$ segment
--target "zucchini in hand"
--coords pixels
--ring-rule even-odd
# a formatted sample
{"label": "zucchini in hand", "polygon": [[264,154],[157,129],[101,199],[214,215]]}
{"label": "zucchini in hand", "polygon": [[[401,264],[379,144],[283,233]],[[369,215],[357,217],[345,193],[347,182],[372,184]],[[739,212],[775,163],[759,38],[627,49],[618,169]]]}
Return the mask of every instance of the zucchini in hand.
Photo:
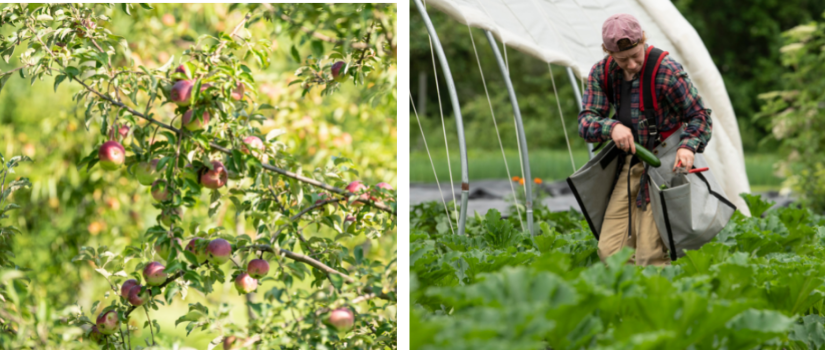
{"label": "zucchini in hand", "polygon": [[660,159],[653,154],[653,153],[637,143],[635,143],[636,152],[635,155],[640,159],[646,163],[654,167],[658,168],[661,164]]}

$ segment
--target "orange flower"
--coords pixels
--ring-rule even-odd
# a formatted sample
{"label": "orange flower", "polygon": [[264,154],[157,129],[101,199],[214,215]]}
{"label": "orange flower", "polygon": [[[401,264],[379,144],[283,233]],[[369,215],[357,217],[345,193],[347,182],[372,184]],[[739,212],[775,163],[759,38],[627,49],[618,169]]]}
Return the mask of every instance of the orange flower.
{"label": "orange flower", "polygon": [[518,180],[520,185],[524,185],[525,181],[524,183],[524,179],[520,179]]}
{"label": "orange flower", "polygon": [[517,176],[513,176],[512,179],[512,181],[516,182],[520,180],[521,179]]}
{"label": "orange flower", "polygon": [[539,178],[535,178],[534,181],[534,183],[539,184],[543,183],[541,182],[543,181]]}

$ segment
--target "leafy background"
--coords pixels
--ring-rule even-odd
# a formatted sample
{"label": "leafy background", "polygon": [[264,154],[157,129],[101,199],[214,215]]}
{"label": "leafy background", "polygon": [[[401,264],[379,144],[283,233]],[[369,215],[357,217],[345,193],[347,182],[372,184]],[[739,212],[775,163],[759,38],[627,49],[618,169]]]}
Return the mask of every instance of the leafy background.
{"label": "leafy background", "polygon": [[[72,262],[81,246],[107,246],[115,252],[130,244],[142,244],[145,230],[154,224],[160,211],[152,207],[148,187],[141,186],[125,171],[105,172],[96,167],[89,171],[74,166],[100,142],[95,123],[85,131],[82,106],[77,106],[70,98],[79,86],[65,83],[58,87],[48,78],[33,84],[15,75],[5,84],[0,95],[0,153],[7,155],[26,155],[34,160],[16,168],[16,176],[30,178],[32,185],[13,194],[11,200],[21,206],[5,222],[23,230],[6,243],[14,249],[13,261],[31,280],[30,292],[49,310],[65,317],[78,306],[88,313],[94,301],[106,295],[105,305],[116,296],[106,291],[109,287],[87,262]],[[368,75],[363,85],[355,86],[350,79],[336,94],[322,96],[318,88],[304,96],[300,85],[289,85],[296,77],[296,69],[302,65],[294,60],[293,49],[303,58],[319,50],[331,51],[332,44],[310,39],[281,21],[259,21],[248,27],[250,35],[271,40],[270,67],[255,74],[258,91],[257,102],[271,104],[275,109],[266,111],[262,132],[283,128],[285,135],[280,137],[298,162],[308,169],[327,166],[333,155],[353,160],[351,177],[372,184],[385,181],[397,188],[395,64],[388,70],[377,70]],[[157,68],[172,59],[177,63],[199,35],[230,31],[246,13],[226,4],[153,4],[153,10],[133,10],[129,17],[119,7],[109,10],[110,22],[101,25],[127,38],[134,63]],[[177,300],[156,317],[162,329],[156,339],[167,344],[178,343],[202,349],[220,333],[195,331],[187,338],[183,325],[175,327],[174,320],[186,313],[188,303],[227,304],[233,323],[243,324],[247,321],[245,301],[230,284],[216,285],[216,292],[205,297],[192,289],[185,300]],[[214,220],[206,215],[207,202],[187,211],[182,225],[198,224],[203,229],[220,226],[255,236],[255,231],[249,224],[238,227],[233,204],[226,202]],[[344,242],[350,248],[362,246],[367,258],[391,264],[396,254],[396,229],[371,238],[360,236]],[[319,5],[297,5],[297,12],[306,16],[295,19],[305,26],[322,17],[363,9],[363,5]],[[329,229],[309,227],[306,234],[333,237]],[[393,24],[396,15],[394,6],[381,5],[381,10],[389,14]],[[131,324],[142,327],[145,316],[135,313]],[[261,294],[281,283],[267,282],[258,289]],[[19,63],[0,63],[0,71],[15,68]],[[164,121],[171,119],[173,107],[166,105]],[[149,337],[148,329],[139,327],[139,337]],[[294,285],[308,289],[308,279]],[[386,317],[395,317],[391,307]]]}

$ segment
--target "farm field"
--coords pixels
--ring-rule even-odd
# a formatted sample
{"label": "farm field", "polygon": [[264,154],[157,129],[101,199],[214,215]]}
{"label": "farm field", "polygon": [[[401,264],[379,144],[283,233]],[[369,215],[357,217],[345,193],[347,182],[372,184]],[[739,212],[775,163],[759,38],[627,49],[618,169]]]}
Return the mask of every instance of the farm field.
{"label": "farm field", "polygon": [[410,256],[412,349],[699,349],[820,349],[825,342],[825,285],[825,218],[806,208],[780,208],[759,216],[771,205],[756,197],[744,195],[754,217],[747,218],[737,211],[729,224],[712,242],[674,262],[672,266],[640,268],[624,263],[633,253],[628,248],[601,263],[596,252],[596,242],[582,216],[576,212],[550,212],[539,207],[535,213],[540,233],[532,239],[520,232],[518,218],[500,219],[500,213],[491,209],[486,215],[467,218],[467,236],[452,235],[440,203],[423,203],[414,207],[411,214]]}

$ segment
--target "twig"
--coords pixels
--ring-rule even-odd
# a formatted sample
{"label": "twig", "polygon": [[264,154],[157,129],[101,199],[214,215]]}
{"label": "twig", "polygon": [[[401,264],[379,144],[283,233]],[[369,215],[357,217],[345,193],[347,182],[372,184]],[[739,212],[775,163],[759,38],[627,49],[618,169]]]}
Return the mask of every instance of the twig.
{"label": "twig", "polygon": [[[336,39],[325,35],[320,33],[315,30],[307,28],[308,27],[300,26],[301,30],[317,39],[337,45],[344,45],[346,41]],[[355,42],[350,45],[352,48],[360,50],[365,50],[370,47],[368,42],[364,43]],[[285,21],[289,22],[292,24],[297,24],[294,20],[285,14],[281,14],[280,18]]]}
{"label": "twig", "polygon": [[[375,25],[374,21],[372,25],[371,25],[369,30],[368,30],[365,42],[369,42],[372,32],[372,30]],[[358,61],[357,66],[361,66],[363,60],[367,50],[365,49],[363,49],[361,55],[361,56]]]}
{"label": "twig", "polygon": [[[319,261],[305,255],[295,253],[281,248],[278,253],[287,257],[293,260],[305,263],[327,273],[337,274],[343,278],[348,283],[355,283],[355,280],[351,277],[332,268],[324,264]],[[236,251],[254,250],[258,250],[272,253],[276,253],[272,247],[265,245],[252,245],[240,248]]]}
{"label": "twig", "polygon": [[[233,30],[230,34],[229,36],[231,37],[235,36],[238,30],[251,18],[252,12],[249,12],[244,18]],[[229,41],[222,41],[221,43],[216,50],[214,54],[214,56],[219,56],[220,52],[222,49],[228,42]]]}
{"label": "twig", "polygon": [[144,309],[147,317],[147,321],[149,324],[150,331],[152,335],[152,345],[154,345],[156,344],[153,331],[152,322],[152,321],[149,316],[148,312],[148,308],[145,304],[144,307]]}
{"label": "twig", "polygon": [[[351,196],[356,195],[347,191],[294,173],[268,164],[262,164],[263,168],[268,170],[326,190],[340,195]],[[125,109],[134,115],[167,129],[177,133],[181,133],[180,129],[171,126],[158,121],[139,112],[122,103],[115,101],[110,97],[99,92],[92,88],[75,77],[71,78],[85,87],[86,89],[104,99],[117,106]],[[359,198],[356,201],[369,205],[396,216],[398,214],[387,206]],[[210,147],[215,150],[231,155],[231,151],[219,145],[214,142],[210,142]]]}
{"label": "twig", "polygon": [[33,64],[26,64],[26,65],[16,68],[12,70],[1,73],[0,72],[0,76],[4,76],[7,75],[12,74],[20,70],[33,66]]}

